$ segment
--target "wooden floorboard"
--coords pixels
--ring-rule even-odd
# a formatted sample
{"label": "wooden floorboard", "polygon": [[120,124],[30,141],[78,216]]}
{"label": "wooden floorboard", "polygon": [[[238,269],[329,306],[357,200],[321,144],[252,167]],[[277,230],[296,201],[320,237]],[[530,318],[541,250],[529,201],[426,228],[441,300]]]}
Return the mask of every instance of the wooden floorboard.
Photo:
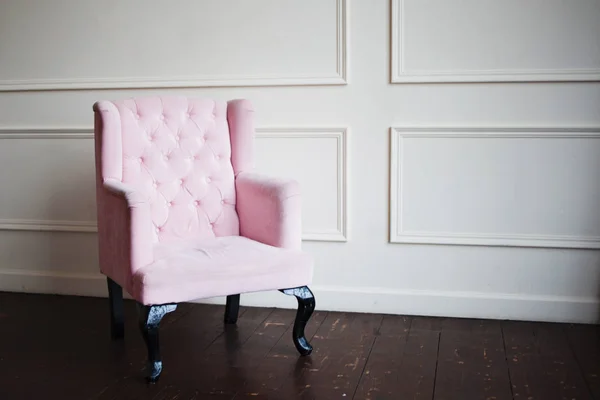
{"label": "wooden floorboard", "polygon": [[0,293],[0,399],[125,400],[278,399],[314,399],[509,400],[600,399],[600,331],[596,325],[581,325],[400,316],[316,311],[305,330],[315,350],[310,357],[299,357],[291,339],[295,310],[241,307],[238,324],[223,325],[224,306],[186,303],[163,319],[160,330],[164,370],[157,385],[147,385],[143,379],[146,351],[137,327],[137,311],[133,301],[125,301],[126,336],[123,341],[111,341],[109,334],[108,304],[106,298]]}
{"label": "wooden floorboard", "polygon": [[579,366],[571,349],[563,327],[555,324],[518,322],[507,322],[503,326],[506,347],[507,359],[514,398],[522,398],[534,400],[575,399],[587,400],[592,398]]}
{"label": "wooden floorboard", "polygon": [[359,399],[376,399],[415,398],[416,392],[408,393],[403,389],[407,382],[402,373],[402,362],[411,323],[411,317],[399,317],[385,316],[383,320],[371,351],[354,398]]}
{"label": "wooden floorboard", "polygon": [[[291,339],[295,311],[287,310],[282,312],[283,320],[276,322],[277,326],[286,329],[261,361],[256,356],[249,361],[255,366],[249,369],[246,382],[234,399],[253,398],[280,398],[284,399],[291,398],[300,398],[310,396],[310,385],[306,383],[304,378],[308,369],[312,368],[312,364],[305,359],[299,357]],[[306,330],[307,338],[312,339],[317,330],[323,322],[327,314],[326,312],[316,312],[311,319]]]}
{"label": "wooden floorboard", "polygon": [[569,340],[569,343],[579,365],[581,372],[594,399],[600,399],[600,332],[597,326],[591,325],[580,325],[578,324],[565,327],[565,331]]}
{"label": "wooden floorboard", "polygon": [[487,399],[504,400],[512,399],[511,387],[504,347],[502,331],[500,323],[493,321],[463,320],[449,320],[441,329],[435,388],[435,400]]}

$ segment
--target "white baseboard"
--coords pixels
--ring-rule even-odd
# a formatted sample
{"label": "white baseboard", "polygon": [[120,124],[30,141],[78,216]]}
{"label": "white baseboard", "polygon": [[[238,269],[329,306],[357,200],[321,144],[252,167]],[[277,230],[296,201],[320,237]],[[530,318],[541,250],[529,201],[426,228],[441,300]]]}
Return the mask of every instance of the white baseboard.
{"label": "white baseboard", "polygon": [[[408,290],[399,290],[369,287],[359,288],[314,285],[310,288],[314,291],[318,310],[432,316],[498,319],[556,322],[593,323],[600,323],[600,299],[591,297],[526,295],[471,292]],[[107,293],[105,277],[100,274],[59,272],[55,271],[31,271],[2,269],[0,273],[0,291],[106,297]],[[241,305],[286,308],[295,308],[297,302],[291,297],[273,291],[242,295]],[[224,298],[214,298],[197,301],[201,303],[224,304]]]}

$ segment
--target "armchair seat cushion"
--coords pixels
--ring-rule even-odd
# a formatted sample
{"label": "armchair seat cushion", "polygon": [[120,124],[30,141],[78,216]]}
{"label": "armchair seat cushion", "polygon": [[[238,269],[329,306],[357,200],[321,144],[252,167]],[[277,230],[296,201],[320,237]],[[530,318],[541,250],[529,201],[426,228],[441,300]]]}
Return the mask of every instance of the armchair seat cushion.
{"label": "armchair seat cushion", "polygon": [[193,239],[177,242],[157,243],[153,247],[154,262],[135,271],[132,281],[133,291],[132,295],[141,302],[146,305],[191,301],[197,299],[235,294],[289,288],[307,285],[312,281],[313,261],[311,256],[299,250],[292,250],[270,246],[241,236],[224,236],[215,238]]}

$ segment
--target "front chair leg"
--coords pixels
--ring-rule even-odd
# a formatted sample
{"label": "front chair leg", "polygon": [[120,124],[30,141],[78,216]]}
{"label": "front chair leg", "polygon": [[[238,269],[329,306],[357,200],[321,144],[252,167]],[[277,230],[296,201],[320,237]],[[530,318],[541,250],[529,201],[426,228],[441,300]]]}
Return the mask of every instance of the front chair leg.
{"label": "front chair leg", "polygon": [[312,353],[312,347],[308,342],[305,336],[305,327],[311,316],[315,308],[315,299],[313,294],[307,286],[280,290],[283,294],[295,296],[298,302],[298,309],[293,329],[293,341],[299,353],[304,357]]}
{"label": "front chair leg", "polygon": [[234,324],[237,322],[239,311],[240,297],[240,293],[235,295],[230,295],[226,297],[226,304],[224,320],[224,324]]}
{"label": "front chair leg", "polygon": [[149,306],[138,303],[139,317],[139,325],[142,335],[147,347],[148,355],[148,361],[149,373],[147,377],[148,382],[155,383],[158,379],[162,371],[162,360],[160,355],[159,342],[159,325],[161,320],[167,313],[175,311],[177,305],[173,304],[155,305]]}

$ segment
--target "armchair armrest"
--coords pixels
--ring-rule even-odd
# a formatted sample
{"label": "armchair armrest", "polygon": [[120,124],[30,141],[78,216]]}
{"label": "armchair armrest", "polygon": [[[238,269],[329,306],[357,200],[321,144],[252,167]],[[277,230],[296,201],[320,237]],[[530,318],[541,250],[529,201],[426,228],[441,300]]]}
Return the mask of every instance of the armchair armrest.
{"label": "armchair armrest", "polygon": [[152,249],[152,222],[149,198],[140,191],[115,179],[110,178],[102,180],[102,185],[105,194],[99,197],[99,205],[102,211],[98,223],[100,239],[103,244],[100,251],[108,254],[101,254],[107,262],[102,263],[106,269],[105,273],[129,290],[133,273],[139,268],[152,263],[154,259]]}
{"label": "armchair armrest", "polygon": [[104,180],[104,187],[112,194],[125,198],[129,207],[141,204],[148,203],[149,199],[143,195],[140,191],[131,186],[124,183],[116,179],[109,178]]}
{"label": "armchair armrest", "polygon": [[272,178],[258,173],[242,172],[236,176],[236,207],[239,218],[240,228],[240,235],[265,244],[282,248],[301,249],[301,195],[299,183],[293,180]]}

